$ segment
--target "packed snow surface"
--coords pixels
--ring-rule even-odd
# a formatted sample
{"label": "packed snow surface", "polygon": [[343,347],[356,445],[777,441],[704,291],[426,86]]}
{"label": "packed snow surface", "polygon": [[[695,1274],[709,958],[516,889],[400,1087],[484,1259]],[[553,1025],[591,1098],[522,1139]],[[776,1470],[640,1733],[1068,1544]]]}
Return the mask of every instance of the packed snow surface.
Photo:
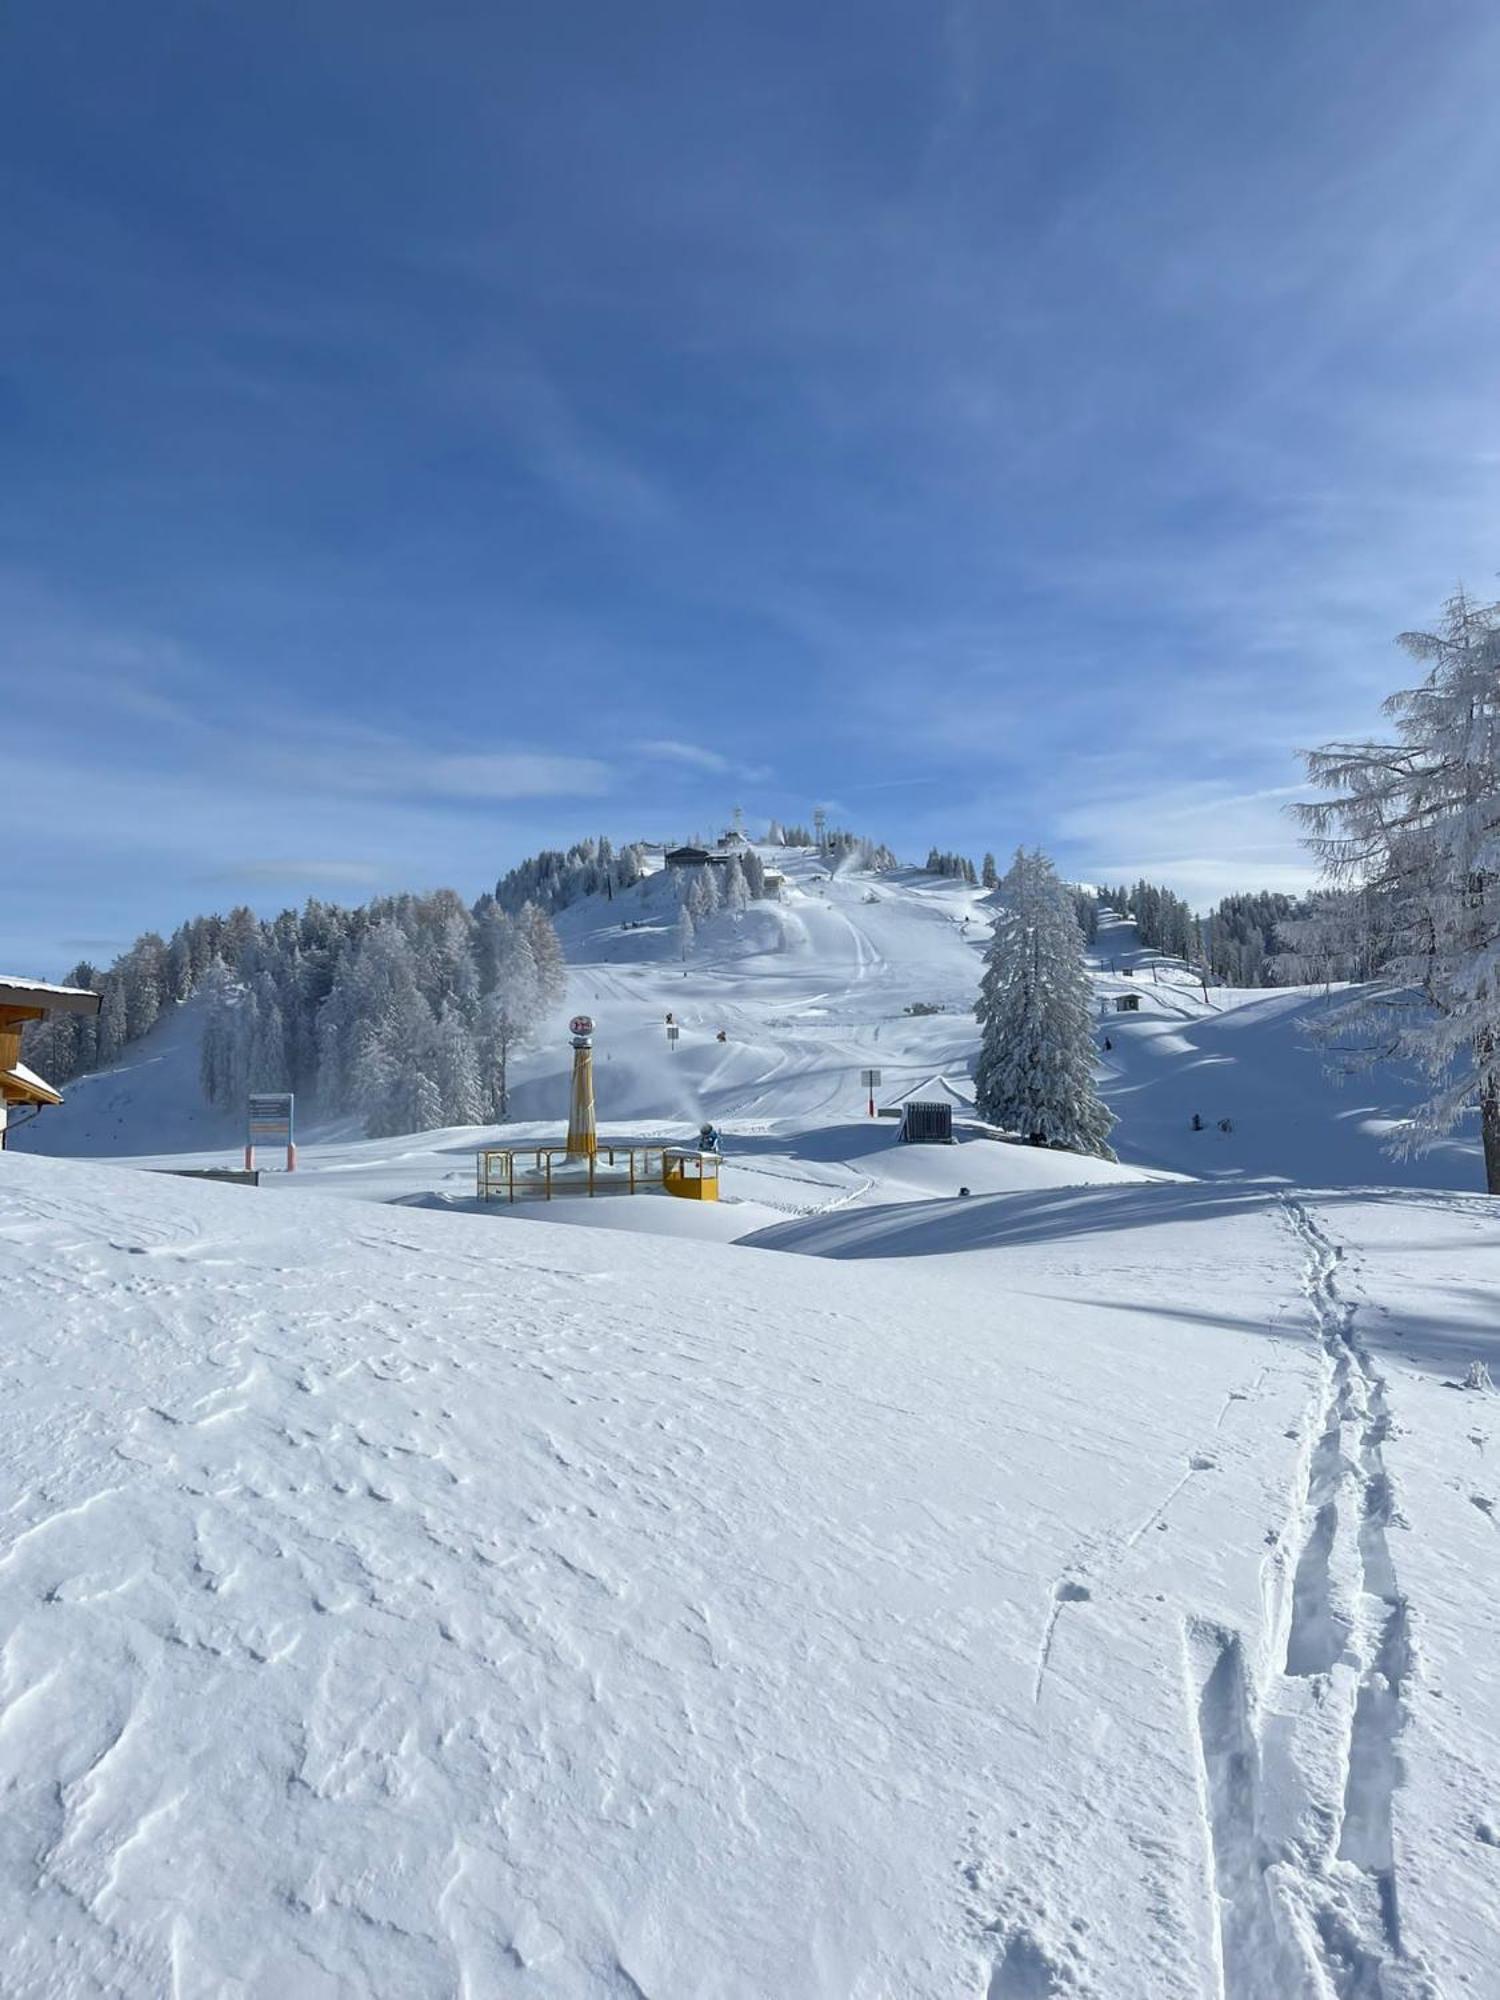
{"label": "packed snow surface", "polygon": [[[0,1891],[14,1993],[1246,1994],[1489,1991],[1497,1939],[1496,1428],[1492,1399],[1450,1386],[1494,1350],[1500,1256],[1482,1200],[1119,1184],[930,1203],[931,1255],[851,1256],[840,1215],[781,1225],[797,1255],[266,1194],[9,1154],[0,1163],[6,1311]],[[1379,1968],[1382,1985],[1341,1983],[1345,1964]]]}
{"label": "packed snow surface", "polygon": [[[681,961],[665,882],[564,913],[575,1007],[600,1019],[596,1072],[605,1130],[684,1136],[710,1116],[729,1133],[721,1205],[650,1195],[482,1208],[472,1199],[475,1144],[556,1136],[565,1075],[556,1045],[529,1058],[511,1127],[370,1141],[330,1124],[305,1132],[300,1170],[248,1190],[15,1152],[0,1155],[0,1778],[0,1908],[7,1996],[701,1996],[1396,2000],[1500,1993],[1500,1423],[1483,1371],[1500,1376],[1500,1249],[1488,1200],[1417,1182],[1475,1184],[1472,1147],[1390,1167],[1378,1143],[1403,1108],[1399,1086],[1332,1091],[1296,1030],[1317,994],[1201,992],[1107,923],[1096,973],[1121,1165],[996,1143],[969,1120],[970,1004],[988,924],[980,895],[926,876],[833,877],[804,856],[784,903],[716,920]],[[235,1135],[193,1123],[191,1002],[30,1134],[169,1165],[231,1163]],[[964,1136],[956,1148],[901,1148],[858,1081],[879,1066],[878,1103],[947,1093]]]}

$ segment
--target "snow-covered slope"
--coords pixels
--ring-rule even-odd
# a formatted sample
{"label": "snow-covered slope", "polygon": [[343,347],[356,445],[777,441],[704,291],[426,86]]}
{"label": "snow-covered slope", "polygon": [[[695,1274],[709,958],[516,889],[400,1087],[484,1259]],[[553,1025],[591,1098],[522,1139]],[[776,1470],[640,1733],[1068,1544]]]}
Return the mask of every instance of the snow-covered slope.
{"label": "snow-covered slope", "polygon": [[[1095,965],[1103,1015],[1101,1026],[1113,1045],[1103,1059],[1106,1096],[1119,1121],[1115,1142],[1122,1157],[1206,1178],[1276,1176],[1308,1185],[1386,1185],[1471,1189],[1484,1186],[1477,1134],[1466,1128],[1421,1157],[1393,1157],[1385,1143],[1415,1101],[1411,1082],[1385,1069],[1340,1080],[1313,1045],[1311,1031],[1327,1002],[1323,988],[1203,990],[1180,965],[1167,964],[1140,947],[1134,923],[1107,915],[1101,922]],[[1115,1013],[1113,1002],[1122,994],[1136,995],[1139,1013]]]}
{"label": "snow-covered slope", "polygon": [[[662,873],[610,902],[594,897],[560,914],[558,926],[573,972],[568,1006],[582,1005],[601,1021],[596,1070],[602,1112],[618,1119],[660,1118],[665,1110],[721,1123],[757,1117],[808,1121],[855,1116],[864,1109],[861,1069],[882,1068],[881,1103],[946,1068],[966,1077],[973,1046],[973,1000],[988,924],[981,893],[913,869],[872,875],[853,870],[830,872],[814,852],[778,856],[790,879],[782,902],[755,905],[742,917],[722,913],[703,927],[686,961],[678,955],[675,885]],[[556,1045],[532,1066],[516,1104],[519,1116],[555,1116],[567,1049]],[[664,1015],[671,1010],[681,1034],[675,1051],[667,1044]],[[946,1010],[924,1018],[904,1013],[913,1002]]]}
{"label": "snow-covered slope", "polygon": [[9,1143],[20,1150],[67,1157],[112,1157],[226,1147],[242,1140],[242,1121],[214,1110],[204,1102],[199,1081],[201,1040],[206,1008],[202,998],[195,996],[168,1009],[149,1032],[124,1050],[117,1062],[106,1069],[70,1080],[64,1087],[65,1103],[50,1115],[22,1125],[10,1135]]}
{"label": "snow-covered slope", "polygon": [[[927,875],[835,875],[800,855],[785,900],[707,925],[684,963],[667,881],[563,913],[571,986],[560,1020],[518,1071],[516,1122],[374,1141],[304,1122],[300,1169],[253,1190],[0,1154],[0,1780],[0,1909],[8,1994],[704,1996],[1404,2000],[1491,1990],[1500,1937],[1500,1733],[1493,1682],[1500,1575],[1493,1394],[1458,1388],[1474,1361],[1500,1371],[1500,1257],[1486,1200],[1357,1184],[1479,1177],[1464,1146],[1402,1170],[1377,1148],[1400,1095],[1338,1094],[1297,1039],[1316,994],[1199,992],[1110,922],[1096,969],[1122,1165],[994,1142],[966,1121],[983,898]],[[476,1209],[475,1144],[557,1134],[565,1102],[567,1011],[597,1016],[596,1078],[604,1132],[685,1136],[709,1116],[730,1135],[718,1207],[649,1196]],[[207,1125],[196,1099],[198,1021],[189,1004],[23,1139],[176,1165],[232,1162],[239,1134]],[[962,1143],[909,1149],[865,1107],[864,1068],[887,1106],[920,1089],[955,1102]]]}
{"label": "snow-covered slope", "polygon": [[1443,1386],[1494,1349],[1500,1263],[1483,1201],[1298,1197],[1235,1186],[1122,1185],[924,1205],[937,1233],[924,1255],[849,1262],[277,1195],[0,1155],[4,1397],[0,1402],[0,1900],[9,1993],[65,1996],[351,1995],[1096,1996],[1110,2000],[1489,1991],[1497,1928],[1496,1491],[1492,1400]]}
{"label": "snow-covered slope", "polygon": [[[536,1048],[517,1063],[513,1107],[518,1131],[551,1136],[567,1106],[567,1015],[581,1007],[599,1020],[596,1072],[600,1115],[612,1130],[691,1132],[705,1118],[728,1130],[746,1176],[759,1158],[761,1195],[774,1196],[768,1173],[790,1180],[790,1205],[807,1206],[797,1184],[818,1183],[822,1201],[884,1179],[897,1167],[888,1132],[861,1138],[864,1069],[880,1069],[879,1103],[891,1107],[918,1088],[965,1105],[977,1034],[971,1013],[989,927],[983,892],[917,871],[829,871],[816,854],[766,851],[790,876],[784,899],[705,924],[686,961],[678,953],[675,887],[665,872],[614,898],[589,897],[558,918],[571,969],[568,997]],[[1119,1120],[1113,1143],[1126,1164],[1209,1177],[1472,1188],[1482,1181],[1475,1140],[1464,1134],[1418,1160],[1392,1161],[1382,1143],[1411,1100],[1409,1088],[1388,1074],[1338,1085],[1306,1043],[1306,1025],[1324,1003],[1318,990],[1200,990],[1184,971],[1141,949],[1132,923],[1105,917],[1096,958],[1106,1094]],[[192,1155],[202,1161],[233,1159],[239,1132],[202,1106],[197,1085],[198,1009],[192,1001],[167,1017],[113,1070],[69,1084],[66,1104],[16,1133],[21,1150],[94,1157]],[[450,1194],[467,1180],[453,1155],[471,1153],[477,1134],[435,1134],[389,1143],[377,1154],[351,1146],[352,1120],[322,1126],[303,1107],[303,1166],[384,1195]],[[982,1165],[972,1150],[959,1168],[923,1163],[936,1188],[1041,1186],[1089,1167],[1013,1159]],[[1115,1014],[1116,996],[1136,994],[1139,1014]],[[675,1050],[665,1036],[669,1010],[680,1030]],[[913,1004],[943,1011],[913,1016]]]}

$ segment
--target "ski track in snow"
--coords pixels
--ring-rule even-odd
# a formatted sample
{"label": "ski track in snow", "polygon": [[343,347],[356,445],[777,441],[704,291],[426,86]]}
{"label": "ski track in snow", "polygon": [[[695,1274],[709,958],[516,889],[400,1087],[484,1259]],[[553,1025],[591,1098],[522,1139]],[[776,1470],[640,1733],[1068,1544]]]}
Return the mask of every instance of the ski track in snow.
{"label": "ski track in snow", "polygon": [[1324,1389],[1291,1534],[1301,1533],[1281,1662],[1260,1693],[1239,1634],[1191,1620],[1186,1635],[1212,1880],[1218,1912],[1222,2000],[1282,2000],[1291,1993],[1330,1993],[1338,2000],[1436,2000],[1437,1990],[1402,1935],[1393,1803],[1400,1780],[1399,1747],[1413,1665],[1410,1609],[1399,1588],[1389,1531],[1400,1523],[1382,1451],[1390,1431],[1386,1384],[1356,1335],[1356,1308],[1340,1288],[1343,1252],[1324,1232],[1305,1201],[1284,1194],[1282,1211],[1303,1256],[1303,1290],[1324,1359]]}

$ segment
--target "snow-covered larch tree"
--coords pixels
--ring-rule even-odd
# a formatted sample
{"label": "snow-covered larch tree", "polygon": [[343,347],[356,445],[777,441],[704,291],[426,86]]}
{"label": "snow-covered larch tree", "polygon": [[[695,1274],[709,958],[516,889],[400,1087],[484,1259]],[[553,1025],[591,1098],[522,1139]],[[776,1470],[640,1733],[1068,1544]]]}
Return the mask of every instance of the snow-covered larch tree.
{"label": "snow-covered larch tree", "polygon": [[540,976],[532,946],[530,932],[493,905],[485,914],[482,978],[486,990],[481,1003],[481,1043],[479,1052],[482,1080],[487,1079],[490,1112],[502,1119],[509,1116],[509,1074],[512,1055],[533,1030],[544,1006]]}
{"label": "snow-covered larch tree", "polygon": [[559,1004],[565,996],[567,979],[566,960],[556,931],[546,914],[534,905],[527,902],[519,913],[519,921],[528,939],[536,968],[541,1006],[545,1009]]}
{"label": "snow-covered larch tree", "polygon": [[999,904],[976,1011],[981,1028],[981,1047],[975,1077],[979,1117],[1037,1143],[1113,1159],[1107,1140],[1114,1120],[1095,1087],[1091,990],[1083,960],[1083,942],[1070,896],[1048,856],[1019,849],[995,893]]}
{"label": "snow-covered larch tree", "polygon": [[204,976],[200,989],[204,997],[205,1019],[200,1046],[200,1080],[204,1096],[211,1105],[222,1108],[235,1103],[242,1085],[235,1011],[240,995],[231,975],[225,967],[215,962]]}
{"label": "snow-covered larch tree", "polygon": [[1381,933],[1369,942],[1375,977],[1332,1008],[1321,1035],[1344,1068],[1362,1068],[1387,1059],[1408,1064],[1426,1078],[1429,1094],[1391,1143],[1396,1152],[1421,1152],[1446,1135],[1467,1111],[1479,1111],[1488,1193],[1500,1193],[1500,605],[1479,605],[1461,592],[1447,603],[1437,633],[1405,633],[1399,643],[1428,670],[1418,686],[1393,693],[1384,706],[1394,723],[1394,741],[1335,743],[1307,754],[1309,777],[1328,797],[1296,808],[1333,889],[1358,893],[1336,897],[1293,930],[1296,950],[1305,963],[1347,954],[1350,910],[1370,912]]}

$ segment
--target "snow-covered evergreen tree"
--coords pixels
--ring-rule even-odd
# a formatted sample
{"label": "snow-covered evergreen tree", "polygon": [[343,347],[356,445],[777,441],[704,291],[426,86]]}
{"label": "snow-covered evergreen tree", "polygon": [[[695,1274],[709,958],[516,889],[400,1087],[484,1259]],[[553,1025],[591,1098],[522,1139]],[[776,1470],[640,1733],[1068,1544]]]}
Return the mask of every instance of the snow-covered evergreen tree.
{"label": "snow-covered evergreen tree", "polygon": [[[469,909],[453,891],[391,897],[354,909],[313,902],[263,922],[247,909],[193,919],[164,940],[147,932],[104,973],[83,962],[65,976],[67,984],[99,990],[103,1001],[98,1017],[60,1015],[32,1025],[25,1042],[26,1058],[59,1083],[113,1060],[125,1045],[148,1031],[164,1010],[198,995],[205,1015],[199,1071],[205,1099],[219,1109],[240,1111],[247,1090],[291,1088],[325,1114],[363,1109],[373,1131],[401,1131],[419,1108],[434,1123],[477,1121],[504,1113],[509,1056],[564,994],[567,968],[550,918],[534,903],[511,918],[488,896]],[[588,844],[595,868],[635,868],[603,841]]]}
{"label": "snow-covered evergreen tree", "polygon": [[1071,892],[1077,921],[1086,944],[1092,945],[1097,940],[1099,902],[1092,890],[1076,887]]}
{"label": "snow-covered evergreen tree", "polygon": [[972,861],[956,852],[942,852],[934,846],[930,850],[924,865],[927,871],[943,876],[976,884],[978,879]]}
{"label": "snow-covered evergreen tree", "polygon": [[282,1090],[290,1087],[290,1072],[287,1060],[285,1023],[274,980],[269,970],[262,970],[247,996],[248,1015],[242,1029],[246,1085],[252,1091]]}
{"label": "snow-covered evergreen tree", "polygon": [[742,913],[748,908],[749,892],[744,869],[739,854],[734,854],[723,870],[723,906],[732,913]]}
{"label": "snow-covered evergreen tree", "polygon": [[113,982],[106,988],[97,1020],[97,1053],[100,1064],[105,1065],[112,1061],[127,1041],[127,999],[125,982],[121,980]]}
{"label": "snow-covered evergreen tree", "polygon": [[449,1002],[442,1011],[432,1045],[432,1079],[439,1095],[442,1125],[478,1124],[486,1118],[489,1109],[482,1086],[475,1040],[458,1005]]}
{"label": "snow-covered evergreen tree", "polygon": [[[1329,797],[1298,809],[1333,888],[1359,891],[1386,931],[1382,965],[1372,981],[1332,1011],[1326,1037],[1348,1067],[1391,1058],[1410,1064],[1427,1079],[1429,1094],[1394,1142],[1397,1151],[1421,1151],[1448,1133],[1466,1111],[1479,1109],[1488,1192],[1500,1194],[1500,606],[1477,604],[1461,592],[1446,605],[1438,632],[1403,634],[1400,644],[1428,670],[1418,686],[1394,693],[1384,706],[1395,725],[1394,740],[1332,744],[1307,755],[1309,776]],[[1303,956],[1317,956],[1326,910],[1291,928]],[[1337,910],[1338,944],[1346,942],[1348,905]]]}
{"label": "snow-covered evergreen tree", "polygon": [[616,852],[608,836],[580,842],[567,850],[546,850],[518,864],[496,883],[495,900],[509,913],[518,914],[527,902],[551,914],[590,894],[609,893],[632,885],[643,875],[643,854],[638,844],[630,844]]}
{"label": "snow-covered evergreen tree", "polygon": [[372,1129],[372,1136],[430,1130],[445,1123],[442,1094],[423,1059],[411,1059],[401,1065],[393,1094],[383,1113],[383,1132]]}
{"label": "snow-covered evergreen tree", "polygon": [[982,1119],[1039,1143],[1112,1159],[1107,1140],[1113,1120],[1095,1085],[1091,990],[1083,962],[1083,942],[1070,897],[1050,860],[1039,851],[1019,850],[996,891],[999,905],[976,1012],[981,1028],[981,1048],[975,1074],[977,1108]]}
{"label": "snow-covered evergreen tree", "polygon": [[682,871],[683,879],[682,893],[684,906],[695,925],[709,919],[719,907],[719,890],[716,870],[709,866],[704,865]]}

